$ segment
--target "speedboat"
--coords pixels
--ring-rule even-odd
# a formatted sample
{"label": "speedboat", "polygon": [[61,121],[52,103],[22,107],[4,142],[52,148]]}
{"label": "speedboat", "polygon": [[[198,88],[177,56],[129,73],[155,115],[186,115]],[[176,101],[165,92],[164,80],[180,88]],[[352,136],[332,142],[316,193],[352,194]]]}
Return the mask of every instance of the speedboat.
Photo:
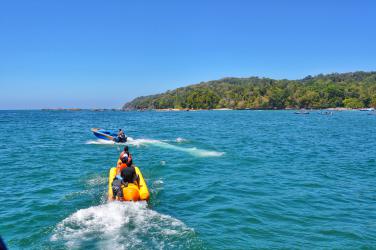
{"label": "speedboat", "polygon": [[127,137],[125,136],[122,138],[120,138],[118,137],[116,132],[112,130],[107,130],[99,128],[92,128],[91,130],[96,137],[100,139],[113,141],[118,142],[125,142],[127,141]]}
{"label": "speedboat", "polygon": [[124,197],[120,197],[116,196],[115,198],[113,197],[112,182],[114,181],[116,174],[116,167],[112,167],[109,172],[108,187],[108,200],[111,201],[115,200],[122,201],[148,201],[150,196],[148,188],[142,174],[140,170],[136,165],[135,167],[135,171],[139,178],[138,183],[128,183],[127,186],[121,185],[123,196]]}

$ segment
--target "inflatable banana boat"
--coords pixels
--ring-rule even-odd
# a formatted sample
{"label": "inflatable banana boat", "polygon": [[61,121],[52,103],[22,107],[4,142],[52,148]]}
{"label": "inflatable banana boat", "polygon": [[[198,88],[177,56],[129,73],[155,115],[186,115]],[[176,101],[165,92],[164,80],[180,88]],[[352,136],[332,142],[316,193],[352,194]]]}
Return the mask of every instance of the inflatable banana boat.
{"label": "inflatable banana boat", "polygon": [[[129,183],[126,187],[123,185],[121,186],[122,190],[123,196],[122,198],[116,196],[116,200],[125,201],[144,201],[142,200],[148,201],[150,196],[149,193],[148,188],[141,172],[139,168],[135,167],[136,174],[139,176],[139,181],[136,185],[136,183]],[[112,167],[109,172],[108,196],[108,200],[114,200],[113,196],[112,183],[116,175],[116,167]]]}

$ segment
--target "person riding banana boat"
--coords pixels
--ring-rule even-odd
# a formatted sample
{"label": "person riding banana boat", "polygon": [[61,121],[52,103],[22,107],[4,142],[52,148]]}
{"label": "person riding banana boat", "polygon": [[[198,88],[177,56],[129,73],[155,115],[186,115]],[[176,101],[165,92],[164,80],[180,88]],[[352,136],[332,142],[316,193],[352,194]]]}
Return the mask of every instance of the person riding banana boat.
{"label": "person riding banana boat", "polygon": [[118,200],[119,201],[148,201],[150,196],[146,182],[143,176],[141,170],[137,166],[133,165],[132,155],[129,151],[129,147],[125,146],[118,159],[116,167],[112,167],[109,172],[108,199],[110,201]]}
{"label": "person riding banana boat", "polygon": [[118,163],[117,161],[117,165],[122,164],[122,159],[126,153],[128,156],[128,161],[130,164],[131,166],[133,162],[132,161],[132,155],[129,151],[129,147],[126,145],[121,153],[120,152]]}
{"label": "person riding banana boat", "polygon": [[121,199],[123,198],[123,188],[128,186],[129,184],[133,184],[139,187],[139,177],[136,173],[135,167],[134,167],[132,163],[132,159],[129,157],[127,153],[123,153],[122,155],[121,162],[118,162],[117,168],[116,171],[116,175],[112,183],[113,199],[116,199],[117,197]]}

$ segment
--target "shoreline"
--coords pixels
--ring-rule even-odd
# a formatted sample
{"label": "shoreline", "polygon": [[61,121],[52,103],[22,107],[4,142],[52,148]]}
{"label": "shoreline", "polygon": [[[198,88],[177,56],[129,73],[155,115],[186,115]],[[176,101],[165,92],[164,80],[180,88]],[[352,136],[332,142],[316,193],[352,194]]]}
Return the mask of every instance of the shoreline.
{"label": "shoreline", "polygon": [[353,108],[338,107],[334,108],[307,108],[303,109],[297,108],[254,108],[234,109],[228,108],[208,109],[178,109],[174,108],[160,109],[126,109],[122,111],[146,111],[167,112],[184,112],[191,111],[189,112],[200,111],[232,111],[247,110],[251,111],[264,110],[287,110],[285,111],[292,110],[315,110],[320,111],[318,110],[337,111],[373,111],[376,109],[374,108]]}
{"label": "shoreline", "polygon": [[84,111],[101,112],[110,111],[114,112],[119,111],[125,111],[121,109],[117,109],[113,108],[112,109],[104,108],[93,108],[89,109],[81,108],[44,108],[42,109],[38,109],[36,110],[45,111],[79,111]]}
{"label": "shoreline", "polygon": [[376,108],[353,108],[337,107],[335,108],[307,108],[303,109],[295,108],[254,108],[234,109],[228,108],[206,109],[178,109],[174,108],[160,109],[92,109],[70,108],[50,108],[36,109],[42,111],[55,111],[53,112],[62,111],[77,112],[81,111],[102,112],[117,112],[136,111],[141,112],[145,111],[166,112],[180,112],[211,111],[235,111],[246,110],[250,111],[271,110],[286,110],[284,111],[293,110],[315,110],[320,111],[318,110],[337,111],[374,111]]}

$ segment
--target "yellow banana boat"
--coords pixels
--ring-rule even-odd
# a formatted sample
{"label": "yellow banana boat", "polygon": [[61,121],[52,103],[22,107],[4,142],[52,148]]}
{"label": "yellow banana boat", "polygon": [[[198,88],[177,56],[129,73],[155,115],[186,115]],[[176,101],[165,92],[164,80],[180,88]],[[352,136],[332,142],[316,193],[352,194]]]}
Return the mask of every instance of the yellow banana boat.
{"label": "yellow banana boat", "polygon": [[[121,186],[123,193],[123,198],[116,197],[116,200],[127,201],[144,201],[142,200],[148,201],[150,196],[147,185],[139,168],[135,166],[135,170],[137,175],[139,176],[139,180],[138,183],[129,183],[127,187],[123,185]],[[108,200],[114,200],[113,196],[112,183],[116,175],[116,167],[112,167],[109,172],[108,196]]]}

